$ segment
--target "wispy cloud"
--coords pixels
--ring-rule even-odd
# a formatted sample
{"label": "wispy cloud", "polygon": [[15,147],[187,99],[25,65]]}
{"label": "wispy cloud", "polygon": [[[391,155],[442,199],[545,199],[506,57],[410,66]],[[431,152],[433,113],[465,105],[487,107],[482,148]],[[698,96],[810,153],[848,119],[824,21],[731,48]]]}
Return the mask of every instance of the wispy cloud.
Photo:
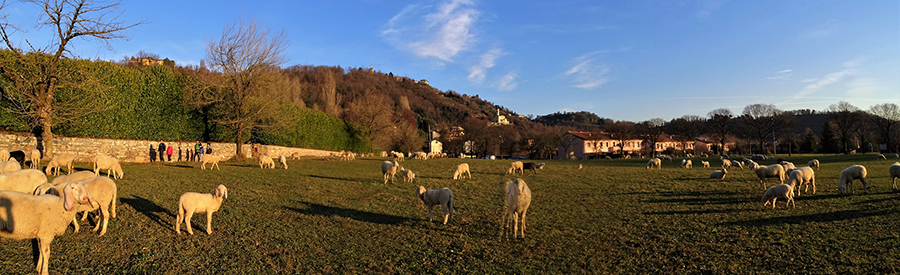
{"label": "wispy cloud", "polygon": [[789,80],[792,75],[792,70],[788,69],[778,71],[774,76],[766,77],[766,79],[771,80]]}
{"label": "wispy cloud", "polygon": [[573,64],[564,74],[564,76],[572,78],[574,87],[582,89],[592,89],[600,86],[608,82],[609,80],[606,76],[609,72],[608,65],[599,61],[598,55],[606,51],[597,51],[574,58],[570,63]]}
{"label": "wispy cloud", "polygon": [[468,79],[473,82],[478,83],[482,83],[486,76],[486,71],[491,68],[495,66],[495,60],[506,54],[502,50],[498,48],[494,48],[485,53],[481,55],[479,63],[469,68],[469,72]]}
{"label": "wispy cloud", "polygon": [[709,16],[723,5],[723,0],[698,0],[699,9],[696,15],[700,18],[704,18]]}
{"label": "wispy cloud", "polygon": [[830,73],[810,84],[804,87],[801,91],[794,95],[794,98],[801,98],[805,97],[814,92],[839,81],[849,76],[856,74],[856,70],[852,68],[846,68],[838,72]]}
{"label": "wispy cloud", "polygon": [[873,92],[877,91],[883,88],[882,83],[878,79],[866,77],[855,77],[847,83],[847,88],[846,95],[851,98],[861,98],[870,97],[874,94]]}
{"label": "wispy cloud", "polygon": [[517,86],[518,84],[516,80],[517,80],[517,73],[515,72],[510,72],[505,75],[501,77],[497,85],[498,90],[505,91],[509,91],[514,90]]}
{"label": "wispy cloud", "polygon": [[435,7],[421,7],[414,5],[408,6],[388,21],[386,27],[381,34],[399,48],[409,51],[418,56],[429,58],[436,58],[443,61],[450,61],[460,52],[469,48],[476,41],[476,37],[473,33],[473,27],[478,18],[479,13],[474,7],[474,3],[468,0],[448,0]]}

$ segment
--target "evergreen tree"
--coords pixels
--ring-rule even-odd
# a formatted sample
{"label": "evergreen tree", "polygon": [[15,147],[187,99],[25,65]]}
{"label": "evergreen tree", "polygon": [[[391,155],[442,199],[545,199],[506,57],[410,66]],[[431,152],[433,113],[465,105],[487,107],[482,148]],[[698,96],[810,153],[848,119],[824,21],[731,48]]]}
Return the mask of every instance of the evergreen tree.
{"label": "evergreen tree", "polygon": [[802,152],[807,153],[816,153],[818,150],[820,145],[820,141],[818,137],[811,128],[807,127],[805,130],[803,143],[801,149]]}
{"label": "evergreen tree", "polygon": [[823,151],[826,153],[835,153],[840,151],[840,147],[839,142],[836,137],[832,125],[831,121],[826,121],[823,127],[823,137],[821,143],[823,147]]}

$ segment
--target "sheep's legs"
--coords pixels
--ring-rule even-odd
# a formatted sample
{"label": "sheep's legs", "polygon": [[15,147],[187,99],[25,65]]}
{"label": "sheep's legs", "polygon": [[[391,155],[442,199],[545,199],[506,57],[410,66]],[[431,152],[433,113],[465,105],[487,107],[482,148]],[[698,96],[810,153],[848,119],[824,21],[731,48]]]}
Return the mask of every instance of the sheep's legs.
{"label": "sheep's legs", "polygon": [[526,211],[523,211],[522,215],[521,224],[522,229],[521,230],[521,234],[524,240],[525,236],[525,234],[526,222],[525,224]]}
{"label": "sheep's legs", "polygon": [[[108,208],[107,210],[108,205],[107,207],[100,206],[100,211],[102,223],[102,229],[100,232],[99,236],[103,236],[106,232],[110,214]],[[93,231],[96,232],[100,227],[99,223],[98,225],[94,227]]]}
{"label": "sheep's legs", "polygon": [[429,217],[429,222],[431,222],[433,217],[433,207],[435,206],[431,205],[433,206],[429,206],[429,213],[428,211]]}
{"label": "sheep's legs", "polygon": [[74,227],[74,233],[78,233],[80,228],[79,225],[77,217],[78,216],[74,217],[73,216],[73,221],[72,223]]}
{"label": "sheep's legs", "polygon": [[513,213],[512,215],[513,219],[513,223],[514,223],[513,227],[514,231],[514,239],[517,238],[518,232],[518,223],[519,225],[518,218],[518,213]]}
{"label": "sheep's legs", "polygon": [[43,275],[48,273],[48,265],[50,254],[50,244],[52,241],[52,239],[47,240],[43,239],[38,239],[40,254],[38,263],[36,267],[36,271]]}

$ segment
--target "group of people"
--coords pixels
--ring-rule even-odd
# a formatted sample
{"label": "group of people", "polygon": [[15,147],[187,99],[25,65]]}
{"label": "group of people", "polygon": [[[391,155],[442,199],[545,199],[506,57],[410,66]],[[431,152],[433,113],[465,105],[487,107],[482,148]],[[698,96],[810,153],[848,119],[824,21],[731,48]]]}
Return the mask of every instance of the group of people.
{"label": "group of people", "polygon": [[[205,154],[212,154],[211,144],[208,142],[204,148],[203,144],[199,141],[197,141],[193,148],[188,148],[187,150],[183,150],[179,144],[178,148],[177,161],[181,162],[182,161],[202,161],[202,156]],[[175,149],[173,146],[165,144],[161,139],[160,142],[157,146],[150,144],[149,157],[151,162],[160,161],[165,161],[172,162]]]}

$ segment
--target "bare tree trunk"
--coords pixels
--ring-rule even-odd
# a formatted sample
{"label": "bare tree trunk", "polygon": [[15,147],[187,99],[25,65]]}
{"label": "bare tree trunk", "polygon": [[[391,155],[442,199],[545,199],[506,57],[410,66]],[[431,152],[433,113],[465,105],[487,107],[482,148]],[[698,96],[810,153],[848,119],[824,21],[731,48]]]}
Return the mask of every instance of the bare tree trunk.
{"label": "bare tree trunk", "polygon": [[235,159],[239,160],[243,160],[245,159],[243,154],[242,153],[242,146],[243,126],[243,122],[240,122],[236,134],[236,146]]}

